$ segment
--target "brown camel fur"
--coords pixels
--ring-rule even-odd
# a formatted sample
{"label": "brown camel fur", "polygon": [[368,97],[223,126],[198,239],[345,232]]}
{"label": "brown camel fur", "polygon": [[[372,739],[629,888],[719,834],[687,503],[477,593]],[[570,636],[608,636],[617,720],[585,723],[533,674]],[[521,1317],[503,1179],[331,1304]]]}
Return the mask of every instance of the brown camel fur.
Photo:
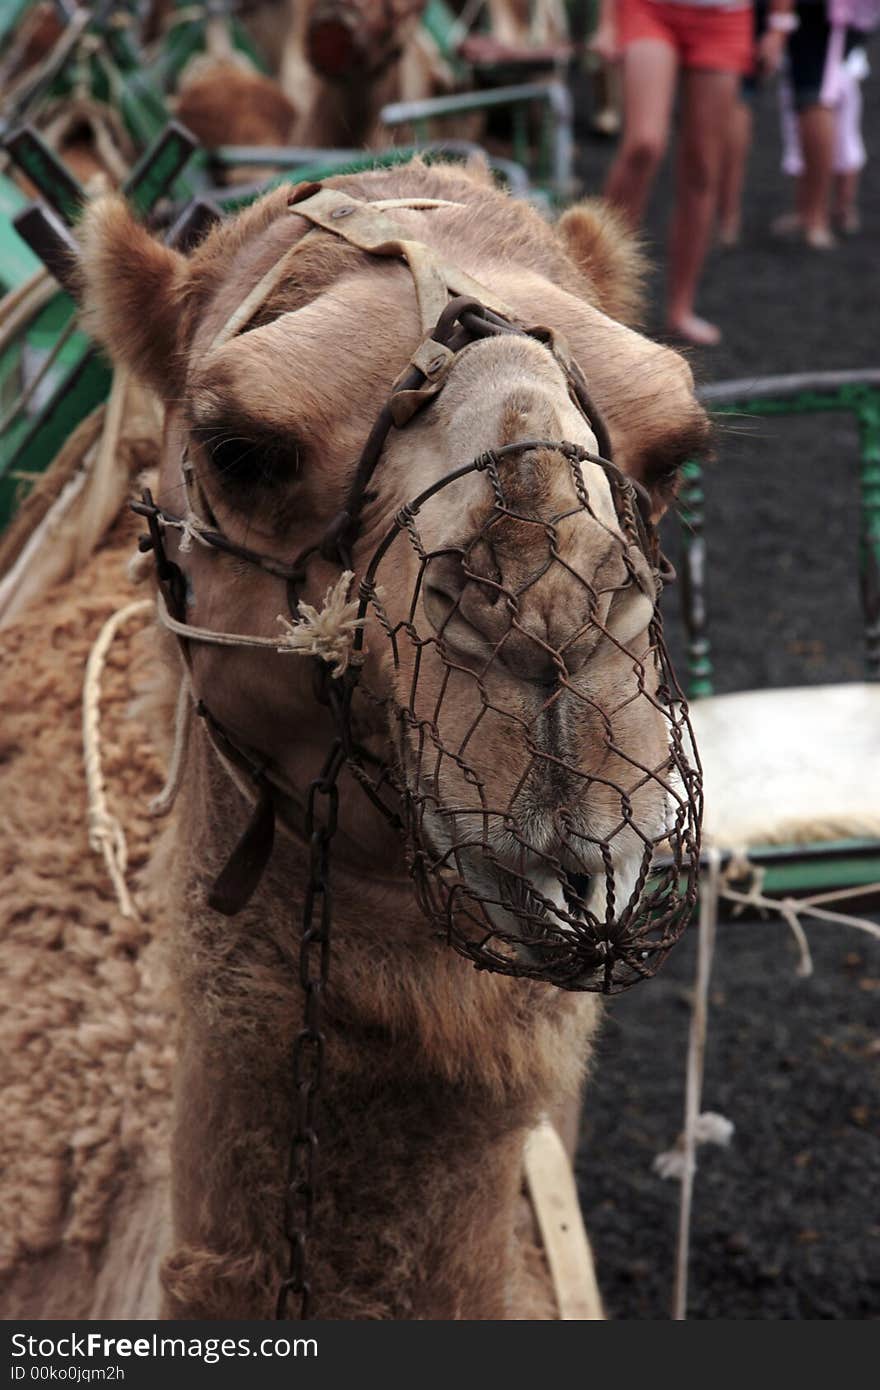
{"label": "brown camel fur", "polygon": [[[0,846],[0,918],[3,924],[2,1062],[4,1107],[0,1260],[3,1316],[144,1316],[157,1305],[157,1262],[140,1244],[166,1206],[173,1010],[163,988],[161,919],[146,892],[139,893],[140,921],[122,918],[102,860],[88,849],[80,709],[84,665],[91,645],[108,615],[135,596],[124,572],[137,529],[127,515],[78,575],[59,584],[1,633],[4,713],[0,757],[0,799],[4,808],[4,833]],[[149,682],[152,652],[149,630],[133,619],[111,651],[103,692],[106,768],[112,807],[125,820],[131,879],[137,883],[156,841],[156,824],[146,813],[146,800],[162,786],[161,762],[152,733],[130,714],[136,684]],[[102,1257],[111,1241],[120,1258],[111,1269]]]}
{"label": "brown camel fur", "polygon": [[[292,1114],[290,1050],[302,1017],[296,947],[308,853],[295,833],[278,836],[268,871],[248,909],[229,921],[205,907],[205,894],[246,822],[247,806],[196,722],[170,835],[149,876],[169,933],[177,1021],[170,1229],[162,1222],[165,1093],[156,1048],[162,1008],[145,939],[124,923],[119,979],[103,958],[120,927],[103,883],[104,909],[92,909],[102,866],[82,863],[81,789],[63,788],[71,822],[57,840],[32,846],[34,879],[64,846],[73,874],[86,875],[87,959],[75,980],[51,963],[46,989],[26,992],[20,1048],[30,1043],[42,1060],[21,1099],[32,1118],[65,1083],[73,1088],[31,1138],[46,1187],[10,1257],[16,1311],[69,1317],[107,1304],[106,1288],[116,1285],[115,1315],[155,1315],[150,1279],[160,1257],[164,1317],[267,1317],[287,1254],[280,1223]],[[335,948],[324,1007],[327,1049],[320,1122],[322,1176],[308,1261],[319,1318],[499,1318],[548,1316],[550,1309],[517,1230],[523,1141],[539,1113],[562,1106],[580,1087],[598,1014],[595,997],[478,973],[432,936],[413,903],[399,848],[344,781],[333,863]],[[288,556],[331,515],[376,411],[419,337],[408,272],[322,235],[241,339],[211,354],[209,342],[248,291],[304,229],[279,191],[210,236],[188,261],[150,239],[113,198],[91,207],[84,227],[86,296],[92,327],[117,359],[164,396],[167,420],[158,495],[173,505],[182,432],[189,428],[212,509],[230,532]],[[631,292],[628,258],[601,250],[608,231],[587,210],[571,214],[558,235],[530,210],[493,191],[479,175],[416,165],[332,182],[360,197],[440,196],[463,207],[400,214],[408,227],[510,302],[524,319],[563,329],[588,379],[622,465],[651,488],[661,512],[679,464],[706,434],[686,364],[593,307],[626,304]],[[291,788],[304,787],[326,748],[327,724],[311,698],[308,663],[267,654],[197,648],[192,681],[239,740],[274,753]],[[179,557],[193,582],[192,620],[233,631],[269,631],[281,601],[278,582],[197,548]],[[507,430],[524,428],[533,411],[567,412],[563,391],[537,345],[487,344],[479,350],[495,372]],[[11,956],[19,978],[80,923],[67,883],[64,912],[33,887],[10,913],[22,935]],[[268,499],[241,475],[236,454],[224,456],[225,481],[207,471],[200,423],[225,412],[222,436],[264,439]],[[382,468],[374,529],[419,488],[408,452],[415,434],[395,442]],[[470,379],[463,370],[425,420],[467,459],[455,419],[476,440]],[[96,1054],[95,1124],[78,1127],[85,1082],[73,1057],[82,1031]],[[51,605],[20,619],[24,679],[43,653]],[[181,668],[175,645],[163,639],[165,725]],[[105,1030],[92,1034],[93,985],[107,990]],[[114,767],[122,802],[135,744],[128,742]],[[306,594],[315,599],[337,572],[317,564]],[[33,790],[18,840],[36,839]],[[71,599],[98,593],[90,566]],[[77,627],[69,660],[79,661],[89,637]],[[286,472],[274,447],[280,431],[289,431]],[[77,1202],[92,1209],[86,1238],[76,1223]],[[111,1060],[118,1035],[132,1064]],[[632,727],[632,738],[652,742],[654,729]],[[85,1167],[98,1173],[86,1203]],[[125,818],[137,839],[139,805]],[[150,1054],[150,1083],[137,1068]],[[388,676],[371,656],[371,675]]]}

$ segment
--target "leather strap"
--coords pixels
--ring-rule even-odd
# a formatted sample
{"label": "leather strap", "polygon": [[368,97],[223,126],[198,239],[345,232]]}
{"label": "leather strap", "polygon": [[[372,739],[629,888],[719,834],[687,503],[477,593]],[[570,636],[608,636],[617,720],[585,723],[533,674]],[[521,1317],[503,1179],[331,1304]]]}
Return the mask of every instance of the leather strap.
{"label": "leather strap", "polygon": [[210,891],[207,900],[210,907],[226,916],[234,916],[246,905],[255,892],[272,852],[275,829],[275,810],[271,785],[263,776],[258,783],[259,793],[248,825]]}

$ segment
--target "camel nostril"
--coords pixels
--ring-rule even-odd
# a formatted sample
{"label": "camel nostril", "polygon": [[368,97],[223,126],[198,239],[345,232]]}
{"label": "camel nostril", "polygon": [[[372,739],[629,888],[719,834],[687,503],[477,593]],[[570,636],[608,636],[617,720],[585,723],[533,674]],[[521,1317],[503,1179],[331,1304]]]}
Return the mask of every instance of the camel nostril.
{"label": "camel nostril", "polygon": [[422,591],[422,605],[425,616],[436,633],[455,653],[482,661],[491,660],[494,649],[509,628],[511,619],[506,605],[499,602],[505,592],[500,584],[500,573],[496,581],[475,570],[473,553],[456,550],[433,553],[426,568]]}
{"label": "camel nostril", "polygon": [[479,603],[494,607],[506,594],[502,581],[502,574],[491,546],[485,539],[482,539],[471,545],[461,559],[461,570],[465,581],[470,583],[473,595]]}
{"label": "camel nostril", "polygon": [[423,591],[423,608],[428,621],[437,633],[442,636],[455,610],[458,600],[441,588],[432,584],[425,584]]}

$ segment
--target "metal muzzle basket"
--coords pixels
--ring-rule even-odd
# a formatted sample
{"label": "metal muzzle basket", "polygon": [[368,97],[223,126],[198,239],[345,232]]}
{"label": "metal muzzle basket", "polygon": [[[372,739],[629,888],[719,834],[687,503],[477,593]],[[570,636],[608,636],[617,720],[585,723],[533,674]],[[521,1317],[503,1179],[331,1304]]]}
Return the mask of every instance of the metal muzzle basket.
{"label": "metal muzzle basket", "polygon": [[[448,475],[402,509],[374,555],[360,587],[360,626],[353,653],[361,668],[348,705],[352,726],[380,728],[391,737],[395,755],[379,764],[352,751],[348,764],[372,797],[399,824],[421,908],[454,948],[482,969],[544,981],[563,988],[614,994],[655,972],[684,929],[696,900],[702,803],[701,776],[685,703],[666,652],[658,607],[664,565],[638,489],[616,467],[573,444],[533,440],[497,450]],[[480,523],[461,544],[437,541],[438,529],[478,506]],[[402,597],[401,576],[414,576]]]}

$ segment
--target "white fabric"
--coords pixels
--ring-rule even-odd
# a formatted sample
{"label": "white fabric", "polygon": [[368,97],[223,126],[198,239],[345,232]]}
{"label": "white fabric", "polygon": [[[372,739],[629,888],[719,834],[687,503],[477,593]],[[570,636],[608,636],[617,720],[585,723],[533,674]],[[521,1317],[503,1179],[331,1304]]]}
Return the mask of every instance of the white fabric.
{"label": "white fabric", "polygon": [[880,837],[880,684],[848,684],[749,692],[696,700],[691,707],[691,718],[704,775],[705,800],[704,837],[706,844],[729,850],[774,844],[825,842],[842,839]]}

